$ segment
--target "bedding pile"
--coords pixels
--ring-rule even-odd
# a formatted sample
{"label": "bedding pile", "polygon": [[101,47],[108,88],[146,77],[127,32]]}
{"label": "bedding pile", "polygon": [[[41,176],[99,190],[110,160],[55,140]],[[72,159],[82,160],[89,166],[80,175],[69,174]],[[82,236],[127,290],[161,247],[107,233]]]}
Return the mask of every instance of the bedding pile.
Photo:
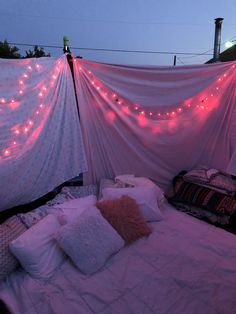
{"label": "bedding pile", "polygon": [[236,233],[236,180],[232,178],[229,174],[221,172],[217,169],[211,169],[203,166],[187,171],[181,171],[173,180],[173,191],[168,196],[168,201],[180,210],[201,219],[206,219],[212,223],[216,223],[220,226],[226,227],[230,225],[231,231]]}
{"label": "bedding pile", "polygon": [[[44,214],[36,221],[31,219],[32,225],[9,244],[11,251],[23,266],[8,274],[0,284],[0,298],[13,314],[29,314],[48,313],[57,314],[100,313],[104,314],[155,313],[232,313],[236,305],[236,236],[176,210],[163,199],[163,192],[148,179],[133,177],[126,188],[117,186],[117,180],[105,179],[101,181],[100,190],[102,198],[97,200],[97,196],[92,194],[76,198],[69,198],[65,201],[48,204],[41,208]],[[135,179],[139,182],[146,182],[146,185],[135,185]],[[149,192],[140,194],[140,188]],[[109,187],[104,187],[104,182],[109,182]],[[153,194],[157,202],[153,204]],[[40,207],[35,214],[40,213]],[[35,212],[28,214],[32,217]]]}

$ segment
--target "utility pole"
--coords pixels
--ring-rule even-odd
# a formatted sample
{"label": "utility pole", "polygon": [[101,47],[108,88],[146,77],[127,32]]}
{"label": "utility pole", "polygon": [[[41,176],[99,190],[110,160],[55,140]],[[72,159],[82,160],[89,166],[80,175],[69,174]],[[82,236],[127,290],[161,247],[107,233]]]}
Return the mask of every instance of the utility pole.
{"label": "utility pole", "polygon": [[174,55],[173,67],[174,66],[176,66],[176,55]]}

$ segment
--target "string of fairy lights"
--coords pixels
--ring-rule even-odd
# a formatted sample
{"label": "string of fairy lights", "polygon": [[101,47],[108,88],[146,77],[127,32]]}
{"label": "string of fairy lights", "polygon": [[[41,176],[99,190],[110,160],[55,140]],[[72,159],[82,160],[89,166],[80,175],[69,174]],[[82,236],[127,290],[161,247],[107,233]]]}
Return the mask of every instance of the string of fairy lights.
{"label": "string of fairy lights", "polygon": [[[36,96],[40,100],[40,104],[36,107],[32,117],[28,118],[21,124],[17,124],[11,127],[12,138],[8,145],[0,151],[0,159],[5,158],[12,156],[15,148],[19,146],[21,136],[29,135],[33,128],[37,119],[45,108],[45,104],[43,100],[47,94],[50,88],[54,86],[54,84],[57,79],[60,68],[61,60],[58,61],[52,75],[51,74],[51,79],[48,85],[38,86],[33,86],[32,90],[36,89]],[[27,82],[35,72],[35,70],[37,74],[43,70],[43,66],[38,63],[26,66],[21,75],[17,79],[17,84],[16,82],[17,89],[16,93],[10,98],[0,97],[0,113],[7,108],[11,110],[14,110],[20,106],[24,105],[24,95],[27,89]],[[35,102],[38,103],[38,101]]]}
{"label": "string of fairy lights", "polygon": [[[99,92],[101,96],[107,100],[114,102],[121,108],[124,113],[128,114],[132,113],[140,117],[144,116],[149,119],[156,120],[167,120],[175,118],[187,110],[195,108],[202,110],[207,110],[211,108],[209,102],[212,97],[216,96],[220,88],[220,84],[228,75],[228,73],[224,73],[218,77],[213,85],[214,85],[208,95],[208,96],[201,99],[200,103],[194,104],[190,101],[186,101],[178,106],[175,110],[166,110],[160,111],[154,110],[150,111],[145,108],[140,104],[131,104],[127,101],[118,95],[117,91],[112,91],[94,76],[92,72],[79,64],[78,67],[79,71],[84,73],[87,76],[90,83],[93,87],[95,89]],[[234,63],[228,71],[233,70],[236,66]],[[78,61],[77,59],[74,59],[74,63]]]}
{"label": "string of fairy lights", "polygon": [[[123,113],[128,115],[132,114],[137,117],[143,117],[154,120],[169,120],[177,118],[177,116],[181,114],[187,110],[194,109],[206,110],[210,109],[210,99],[215,96],[216,96],[221,87],[220,85],[229,74],[227,71],[218,77],[212,86],[211,90],[206,97],[202,98],[197,104],[186,101],[178,106],[175,110],[167,110],[161,111],[155,110],[149,111],[140,104],[130,102],[124,99],[115,91],[113,91],[103,83],[94,75],[92,71],[80,64],[78,60],[75,57],[73,60],[75,63],[79,72],[83,72],[86,76],[92,88],[104,98],[106,102],[111,102],[118,105],[116,106],[121,109]],[[3,158],[9,158],[14,153],[14,148],[18,146],[19,137],[29,135],[32,130],[37,118],[41,115],[46,105],[44,101],[43,101],[47,94],[49,89],[53,87],[61,69],[61,60],[58,59],[47,84],[31,87],[36,90],[36,97],[38,98],[37,105],[32,116],[24,121],[21,125],[17,124],[11,128],[12,137],[8,145],[0,151],[0,160]],[[9,98],[0,97],[0,114],[4,108],[8,108],[12,110],[24,104],[24,95],[27,89],[27,82],[35,72],[39,72],[43,70],[43,66],[37,62],[36,64],[27,66],[17,80],[18,87],[15,95]],[[236,66],[234,63],[228,70],[229,71],[234,70]]]}

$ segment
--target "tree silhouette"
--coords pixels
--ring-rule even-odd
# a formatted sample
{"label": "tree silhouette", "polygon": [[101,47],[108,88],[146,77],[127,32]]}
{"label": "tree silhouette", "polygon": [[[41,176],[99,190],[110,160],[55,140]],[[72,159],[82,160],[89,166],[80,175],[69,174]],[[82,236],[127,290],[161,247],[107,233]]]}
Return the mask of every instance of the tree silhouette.
{"label": "tree silhouette", "polygon": [[11,47],[8,43],[7,40],[4,40],[2,43],[0,40],[0,58],[14,59],[18,59],[22,57],[18,52],[19,50],[20,49],[15,46]]}
{"label": "tree silhouette", "polygon": [[29,49],[29,50],[24,53],[26,53],[25,58],[32,58],[37,57],[35,58],[44,57],[49,57],[51,56],[49,52],[47,55],[44,51],[44,49],[39,47],[36,44],[33,49],[33,51]]}
{"label": "tree silhouette", "polygon": [[23,56],[18,52],[19,50],[19,48],[15,46],[10,46],[6,39],[2,43],[0,40],[0,58],[12,59],[29,58],[30,58],[51,57],[50,53],[46,54],[44,51],[44,49],[39,47],[36,44],[33,48],[33,50],[31,50],[25,51],[25,56]]}

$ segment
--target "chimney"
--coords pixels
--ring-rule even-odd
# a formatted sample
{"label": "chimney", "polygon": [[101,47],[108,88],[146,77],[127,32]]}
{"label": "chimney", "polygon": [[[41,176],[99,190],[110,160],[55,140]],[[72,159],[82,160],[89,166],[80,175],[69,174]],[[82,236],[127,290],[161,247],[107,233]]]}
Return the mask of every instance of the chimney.
{"label": "chimney", "polygon": [[222,23],[224,19],[222,18],[216,18],[215,21],[215,30],[214,47],[213,62],[221,61],[219,59],[220,52],[221,36],[221,29]]}

